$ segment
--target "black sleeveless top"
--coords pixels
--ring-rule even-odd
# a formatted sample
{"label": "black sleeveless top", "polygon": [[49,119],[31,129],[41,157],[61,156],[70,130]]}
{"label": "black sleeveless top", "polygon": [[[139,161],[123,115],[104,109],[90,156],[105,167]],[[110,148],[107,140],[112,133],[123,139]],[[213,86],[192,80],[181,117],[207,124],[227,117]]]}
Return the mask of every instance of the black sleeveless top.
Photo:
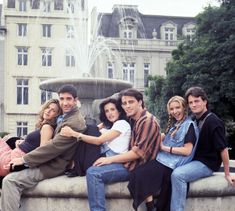
{"label": "black sleeveless top", "polygon": [[[25,139],[24,142],[19,145],[19,147],[23,152],[27,153],[35,149],[40,146],[40,141],[41,137],[40,133],[40,129],[36,129],[36,130],[28,134]],[[54,128],[52,129],[55,129],[55,125],[53,125],[49,124]]]}
{"label": "black sleeveless top", "polygon": [[40,130],[38,129],[28,134],[25,139],[24,142],[19,145],[19,147],[23,152],[27,153],[31,151],[40,146],[40,137],[41,139]]}

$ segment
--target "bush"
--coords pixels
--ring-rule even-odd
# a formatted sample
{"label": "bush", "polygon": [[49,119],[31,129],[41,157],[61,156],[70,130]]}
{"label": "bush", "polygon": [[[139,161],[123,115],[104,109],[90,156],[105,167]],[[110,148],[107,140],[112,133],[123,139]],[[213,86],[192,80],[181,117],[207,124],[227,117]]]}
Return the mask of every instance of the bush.
{"label": "bush", "polygon": [[0,132],[0,137],[3,138],[4,136],[10,134],[7,132]]}

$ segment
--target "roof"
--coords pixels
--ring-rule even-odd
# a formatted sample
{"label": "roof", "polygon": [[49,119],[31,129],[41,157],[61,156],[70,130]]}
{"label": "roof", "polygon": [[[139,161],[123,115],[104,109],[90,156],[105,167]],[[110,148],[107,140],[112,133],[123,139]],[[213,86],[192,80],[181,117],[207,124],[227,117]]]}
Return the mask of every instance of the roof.
{"label": "roof", "polygon": [[138,32],[137,37],[140,38],[152,38],[152,33],[154,29],[156,30],[158,38],[160,38],[160,28],[163,23],[170,21],[176,24],[177,24],[177,28],[178,30],[177,34],[181,35],[182,33],[182,28],[184,24],[191,23],[195,23],[196,21],[195,17],[186,17],[174,16],[152,15],[145,15],[140,13],[137,8],[133,7],[128,7],[128,5],[126,5],[126,7],[115,5],[116,7],[113,8],[113,12],[111,13],[100,13],[99,15],[101,23],[100,26],[99,35],[101,35],[107,37],[119,37],[119,24],[122,19],[126,17],[131,17],[136,20],[137,20],[138,28]]}

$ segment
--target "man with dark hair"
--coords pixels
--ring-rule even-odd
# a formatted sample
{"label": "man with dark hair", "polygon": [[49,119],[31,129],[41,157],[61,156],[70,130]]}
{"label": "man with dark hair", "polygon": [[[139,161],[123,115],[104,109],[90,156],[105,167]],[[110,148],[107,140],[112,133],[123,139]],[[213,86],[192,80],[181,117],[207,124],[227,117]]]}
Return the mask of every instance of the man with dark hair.
{"label": "man with dark hair", "polygon": [[30,188],[34,186],[40,181],[49,178],[55,177],[64,173],[64,172],[68,167],[71,160],[75,152],[77,142],[76,138],[62,136],[59,134],[62,127],[67,126],[71,127],[74,131],[83,132],[86,128],[85,121],[77,107],[77,101],[78,101],[76,88],[71,85],[65,85],[60,88],[58,93],[60,105],[63,112],[63,114],[59,119],[58,117],[57,126],[55,130],[54,138],[45,145],[38,148],[25,155],[21,158],[13,159],[11,162],[12,167],[23,164],[30,168],[17,172],[13,172],[6,176],[3,180],[2,190],[1,197],[1,207],[2,211],[15,211],[19,210],[20,204],[20,198],[23,190]]}
{"label": "man with dark hair", "polygon": [[[87,170],[87,174],[86,176],[87,180],[88,196],[90,211],[106,211],[105,200],[105,184],[128,180],[129,176],[129,172],[133,170],[137,167],[155,158],[158,151],[161,139],[160,129],[155,117],[147,111],[144,107],[143,95],[135,89],[128,89],[123,91],[119,95],[120,101],[123,108],[127,115],[130,119],[130,123],[132,128],[132,133],[129,148],[127,152],[109,157],[102,157],[97,160],[94,165]],[[96,173],[99,167],[103,165],[111,165],[116,163],[123,163],[124,166],[121,168],[113,168],[98,174]]]}
{"label": "man with dark hair", "polygon": [[227,143],[225,139],[225,130],[223,122],[213,113],[208,110],[208,99],[206,94],[204,90],[200,87],[190,87],[186,92],[185,97],[192,112],[195,116],[197,124],[200,130],[199,138],[197,148],[193,160],[189,163],[183,166],[176,168],[173,172],[171,177],[172,187],[171,211],[183,211],[185,204],[187,192],[187,183],[197,180],[201,178],[211,176],[213,172],[218,171],[223,161],[225,177],[229,184],[234,185],[235,177],[230,175],[229,168],[229,158],[227,146]]}

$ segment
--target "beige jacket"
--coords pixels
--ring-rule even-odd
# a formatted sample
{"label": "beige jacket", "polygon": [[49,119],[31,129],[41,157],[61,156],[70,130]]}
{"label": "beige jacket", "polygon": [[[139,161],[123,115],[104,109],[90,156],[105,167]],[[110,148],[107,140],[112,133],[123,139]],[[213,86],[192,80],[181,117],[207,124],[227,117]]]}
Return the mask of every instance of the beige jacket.
{"label": "beige jacket", "polygon": [[85,131],[86,127],[84,118],[80,113],[77,107],[76,107],[64,117],[63,121],[57,126],[55,131],[54,138],[46,145],[39,147],[27,154],[23,157],[25,161],[30,168],[39,167],[45,178],[49,178],[57,176],[61,174],[65,171],[74,155],[76,149],[77,143],[76,138],[66,137],[59,134],[62,127],[67,125],[76,131],[81,132]]}

